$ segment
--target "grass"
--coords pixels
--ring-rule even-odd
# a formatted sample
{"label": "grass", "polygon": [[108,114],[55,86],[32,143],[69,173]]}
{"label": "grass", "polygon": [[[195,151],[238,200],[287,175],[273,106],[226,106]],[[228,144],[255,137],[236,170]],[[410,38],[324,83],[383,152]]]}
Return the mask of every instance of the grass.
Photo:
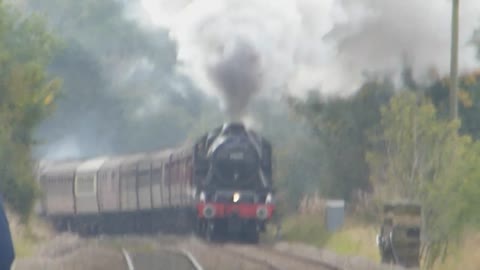
{"label": "grass", "polygon": [[469,231],[465,233],[464,238],[459,245],[452,246],[448,255],[444,263],[436,265],[434,269],[437,270],[448,270],[455,269],[470,270],[474,270],[479,269],[480,265],[480,232]]}
{"label": "grass", "polygon": [[325,246],[325,248],[334,252],[338,254],[350,256],[361,256],[367,258],[372,261],[376,262],[380,261],[378,249],[375,242],[376,232],[373,228],[354,226],[349,226],[335,233],[331,234]]}
{"label": "grass", "polygon": [[[284,221],[283,230],[283,239],[292,242],[300,242],[327,249],[341,255],[350,256],[358,256],[366,258],[374,262],[380,262],[380,256],[375,241],[375,237],[377,233],[378,229],[373,226],[349,221],[343,229],[334,233],[330,233],[326,232],[322,219],[316,216],[301,216],[290,216]],[[452,245],[448,254],[444,262],[437,263],[432,270],[450,270],[454,269],[471,270],[475,270],[480,269],[480,232],[476,231],[466,231],[463,241],[456,245]]]}
{"label": "grass", "polygon": [[332,233],[326,231],[323,218],[317,216],[301,215],[296,215],[288,218],[284,221],[283,236],[283,240],[294,242],[301,242],[330,250],[338,254],[348,256],[352,255],[365,257],[373,261],[380,261],[378,250],[375,243],[376,232],[374,228],[350,224],[346,224],[344,228],[339,231]]}
{"label": "grass", "polygon": [[35,246],[37,243],[34,239],[28,236],[16,234],[17,235],[13,235],[14,246],[17,259],[18,258],[23,258],[31,256],[34,254]]}
{"label": "grass", "polygon": [[283,222],[282,231],[282,236],[283,240],[290,241],[302,242],[310,244],[317,246],[322,247],[327,243],[330,236],[325,229],[323,222],[323,218],[316,216],[299,215],[288,218]]}
{"label": "grass", "polygon": [[121,250],[122,248],[126,248],[129,252],[133,252],[133,253],[137,252],[139,253],[146,252],[146,253],[155,251],[156,247],[155,242],[140,238],[136,239],[131,238],[126,240],[127,239],[117,238],[113,238],[106,241],[103,241],[103,246],[113,248],[117,250]]}
{"label": "grass", "polygon": [[51,228],[44,222],[39,219],[35,216],[31,217],[28,224],[22,224],[18,216],[10,211],[7,210],[7,215],[9,222],[14,245],[16,258],[23,258],[31,256],[35,253],[35,250],[41,242],[46,240],[50,238],[53,234]]}

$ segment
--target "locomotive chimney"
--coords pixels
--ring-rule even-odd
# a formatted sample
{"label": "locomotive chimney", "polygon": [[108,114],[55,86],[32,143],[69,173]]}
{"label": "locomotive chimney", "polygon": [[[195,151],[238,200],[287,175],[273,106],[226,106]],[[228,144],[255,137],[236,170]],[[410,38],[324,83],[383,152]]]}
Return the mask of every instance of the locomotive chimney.
{"label": "locomotive chimney", "polygon": [[228,122],[223,125],[221,134],[224,135],[233,135],[233,134],[237,135],[242,134],[246,134],[246,130],[245,125],[241,122]]}

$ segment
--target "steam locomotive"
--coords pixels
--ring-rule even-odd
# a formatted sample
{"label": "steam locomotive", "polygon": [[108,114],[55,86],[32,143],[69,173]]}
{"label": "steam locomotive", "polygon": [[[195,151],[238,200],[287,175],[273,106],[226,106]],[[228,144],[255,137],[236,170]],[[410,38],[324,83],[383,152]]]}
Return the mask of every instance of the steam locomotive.
{"label": "steam locomotive", "polygon": [[58,230],[78,231],[82,234],[144,232],[165,230],[186,231],[193,230],[210,240],[237,235],[252,242],[258,242],[259,233],[265,230],[265,226],[272,216],[275,209],[273,198],[272,163],[272,148],[270,143],[255,132],[246,128],[242,123],[227,123],[206,134],[192,144],[187,144],[183,147],[156,152],[110,157],[103,157],[87,160],[53,161],[40,161],[37,173],[39,184],[43,193],[38,208],[40,214],[53,222]]}

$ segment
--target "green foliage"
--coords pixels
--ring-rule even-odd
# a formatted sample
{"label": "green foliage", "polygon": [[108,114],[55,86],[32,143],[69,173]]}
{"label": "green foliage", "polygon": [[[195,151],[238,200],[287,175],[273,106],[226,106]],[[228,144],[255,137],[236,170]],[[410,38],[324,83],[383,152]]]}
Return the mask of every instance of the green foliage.
{"label": "green foliage", "polygon": [[380,122],[380,134],[373,134],[372,142],[376,147],[376,151],[367,153],[367,159],[371,168],[371,181],[374,185],[377,192],[389,198],[394,195],[409,199],[416,200],[421,198],[426,194],[424,189],[430,183],[435,181],[444,174],[444,170],[449,171],[448,165],[453,166],[453,153],[457,138],[458,123],[453,123],[443,120],[437,119],[434,105],[411,92],[405,92],[391,99],[388,107],[382,108],[382,118]]}
{"label": "green foliage", "polygon": [[290,104],[312,127],[316,140],[311,140],[309,144],[313,146],[318,144],[324,147],[323,151],[318,153],[326,164],[327,169],[316,184],[324,196],[350,199],[355,190],[370,190],[369,177],[369,169],[364,157],[369,146],[368,131],[376,125],[380,118],[380,107],[387,102],[392,93],[393,85],[387,80],[367,82],[355,95],[348,98],[323,98],[312,93],[305,101],[290,99]]}
{"label": "green foliage", "polygon": [[[471,136],[475,139],[480,139],[480,121],[478,121],[478,112],[480,109],[480,73],[478,70],[461,76],[459,82],[459,88],[460,90],[458,94],[459,102],[459,117],[462,123],[459,131],[463,134],[467,134]],[[426,89],[426,95],[431,98],[437,110],[440,117],[445,118],[449,117],[449,79],[441,79],[443,78],[437,80],[434,84]]]}
{"label": "green foliage", "polygon": [[[308,122],[317,140],[314,144],[323,147],[323,152],[318,152],[320,159],[328,164],[317,184],[324,195],[349,197],[352,191],[360,189],[374,194],[366,207],[379,210],[377,204],[394,199],[408,199],[421,202],[423,209],[424,235],[425,245],[423,249],[426,265],[431,266],[446,254],[450,244],[460,238],[465,227],[479,227],[480,217],[475,207],[479,204],[480,190],[478,165],[480,161],[480,143],[471,139],[479,137],[478,120],[478,72],[462,78],[460,98],[461,104],[460,114],[464,126],[457,121],[448,121],[448,93],[445,82],[439,82],[425,91],[401,91],[393,96],[393,86],[387,81],[382,81],[367,83],[355,94],[347,98],[329,99],[312,94],[304,101],[289,98],[289,103],[296,113]],[[407,68],[405,73],[404,84],[416,89],[416,85]]]}
{"label": "green foliage", "polygon": [[378,248],[374,245],[372,245],[372,239],[375,239],[376,235],[378,232],[375,228],[369,227],[365,227],[357,225],[351,226],[346,226],[342,229],[336,232],[331,234],[328,241],[325,245],[325,248],[339,254],[347,256],[361,256],[372,260],[373,261],[379,261],[380,257],[378,252]]}
{"label": "green foliage", "polygon": [[323,155],[324,149],[323,145],[317,143],[313,143],[311,138],[312,134],[308,131],[308,127],[293,114],[283,100],[271,100],[267,101],[258,101],[252,106],[254,126],[262,135],[267,137],[271,142],[273,146],[274,158],[273,164],[274,172],[274,180],[277,188],[276,197],[277,205],[281,207],[282,214],[288,213],[296,210],[300,201],[305,194],[312,194],[319,189],[318,183],[326,177],[327,171],[326,163]]}
{"label": "green foliage", "polygon": [[391,99],[390,104],[382,109],[382,117],[378,131],[372,134],[371,140],[375,147],[365,156],[371,168],[371,181],[374,186],[375,195],[384,201],[395,199],[408,199],[421,202],[425,229],[424,234],[426,240],[424,250],[426,266],[432,266],[437,259],[444,257],[450,242],[458,240],[466,225],[473,225],[480,215],[473,209],[473,205],[478,202],[480,191],[477,180],[480,172],[477,168],[480,156],[480,143],[474,142],[467,136],[459,135],[459,122],[445,120],[437,116],[436,109],[429,100],[413,92],[405,91]]}
{"label": "green foliage", "polygon": [[31,148],[34,143],[33,132],[37,124],[50,112],[52,103],[60,86],[59,81],[50,79],[45,71],[45,67],[55,47],[56,41],[46,30],[40,18],[35,16],[18,19],[18,14],[8,8],[0,0],[0,128],[0,191],[11,206],[26,218],[31,212],[37,190],[32,174]]}

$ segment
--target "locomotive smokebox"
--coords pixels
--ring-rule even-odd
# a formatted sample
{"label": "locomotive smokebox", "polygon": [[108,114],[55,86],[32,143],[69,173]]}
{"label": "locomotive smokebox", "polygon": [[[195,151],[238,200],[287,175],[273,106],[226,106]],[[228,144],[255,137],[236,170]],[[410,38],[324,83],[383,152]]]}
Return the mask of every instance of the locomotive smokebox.
{"label": "locomotive smokebox", "polygon": [[250,136],[242,123],[228,123],[223,125],[222,129],[214,142],[210,148],[209,155],[211,162],[211,173],[212,179],[217,187],[230,188],[251,188],[258,182],[259,172],[259,164],[260,156],[258,150],[255,146],[255,143]]}
{"label": "locomotive smokebox", "polygon": [[202,189],[213,190],[221,189],[250,190],[269,190],[271,187],[271,146],[265,139],[251,130],[242,122],[233,121],[225,123],[207,134],[196,143],[196,162],[198,174],[197,181]]}

